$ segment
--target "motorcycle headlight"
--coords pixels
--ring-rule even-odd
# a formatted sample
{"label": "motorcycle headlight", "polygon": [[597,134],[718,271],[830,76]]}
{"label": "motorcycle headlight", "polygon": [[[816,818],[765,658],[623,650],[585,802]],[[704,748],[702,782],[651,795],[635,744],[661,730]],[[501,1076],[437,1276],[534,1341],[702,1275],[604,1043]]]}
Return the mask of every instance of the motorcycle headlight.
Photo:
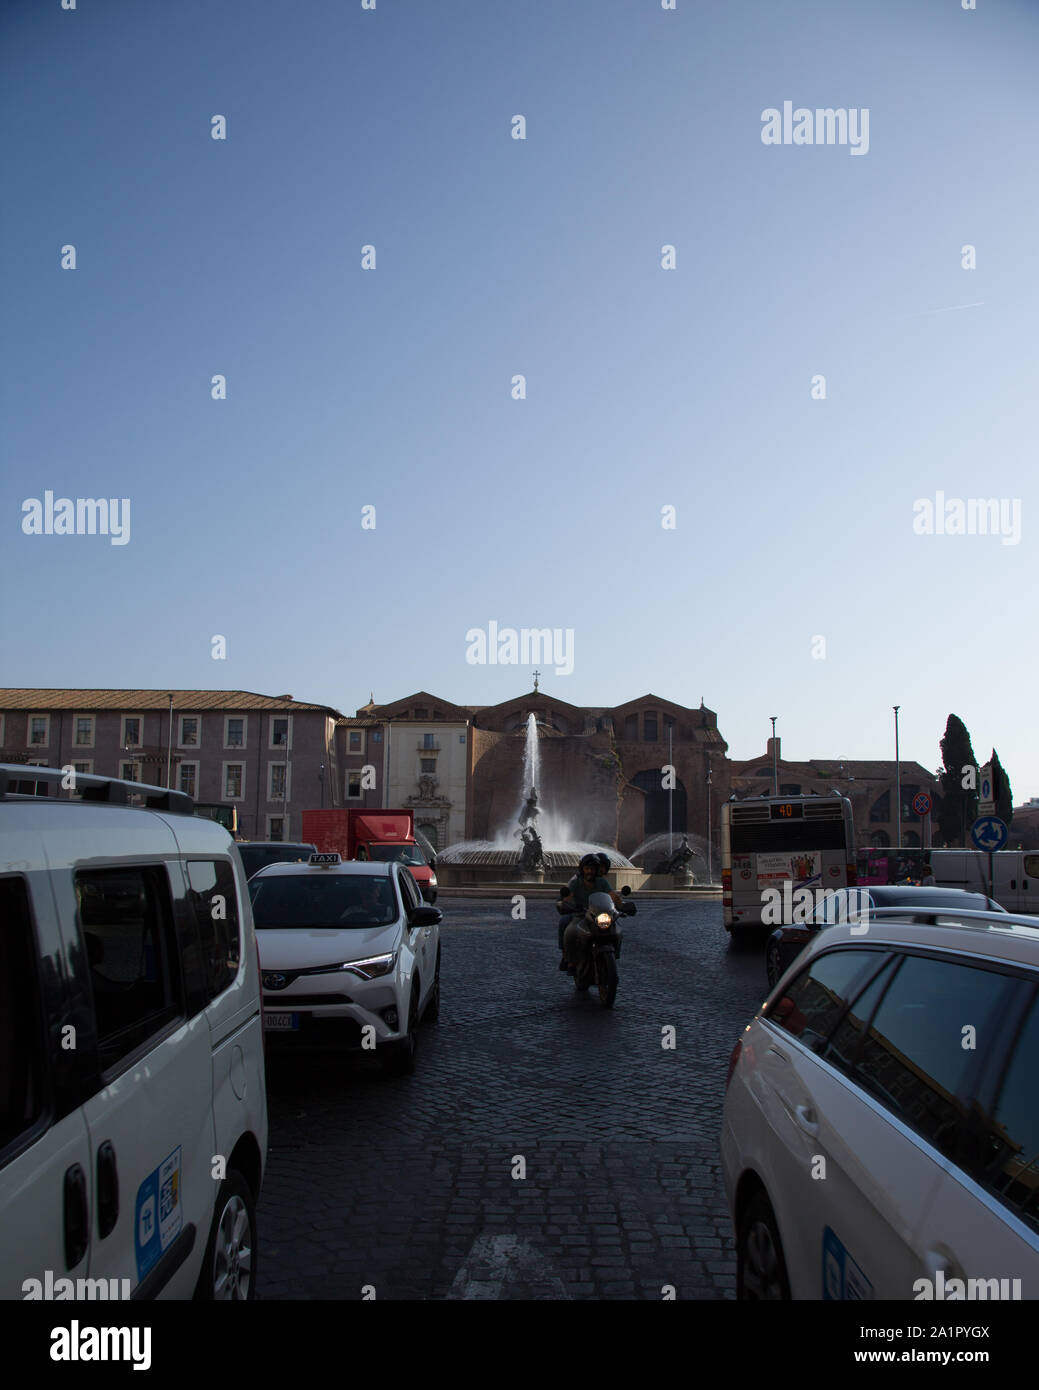
{"label": "motorcycle headlight", "polygon": [[606,913],[601,913],[596,917],[596,922],[599,927],[604,929],[610,927],[612,924],[612,918],[610,914]]}

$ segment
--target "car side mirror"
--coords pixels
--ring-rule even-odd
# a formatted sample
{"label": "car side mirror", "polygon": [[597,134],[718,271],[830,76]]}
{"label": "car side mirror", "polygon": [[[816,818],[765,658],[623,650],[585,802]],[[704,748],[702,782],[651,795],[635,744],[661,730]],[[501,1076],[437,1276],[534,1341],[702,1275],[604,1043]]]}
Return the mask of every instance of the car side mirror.
{"label": "car side mirror", "polygon": [[432,906],[420,906],[410,910],[408,914],[408,922],[411,927],[424,927],[438,925],[442,920],[442,913],[440,909]]}
{"label": "car side mirror", "polygon": [[437,862],[437,856],[433,853],[429,858],[428,864],[430,868],[435,869]]}

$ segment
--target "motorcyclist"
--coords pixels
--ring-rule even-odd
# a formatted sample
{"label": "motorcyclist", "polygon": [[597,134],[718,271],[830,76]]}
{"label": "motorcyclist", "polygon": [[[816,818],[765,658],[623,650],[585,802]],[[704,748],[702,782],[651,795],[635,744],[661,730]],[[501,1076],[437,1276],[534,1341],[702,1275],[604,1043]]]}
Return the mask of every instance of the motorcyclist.
{"label": "motorcyclist", "polygon": [[598,892],[608,893],[618,907],[623,900],[621,894],[614,892],[602,871],[601,856],[588,852],[579,862],[578,873],[569,880],[566,891],[557,904],[557,910],[560,914],[559,940],[562,956],[559,967],[561,971],[574,968],[581,939],[579,926],[575,922],[575,917],[579,921],[587,910],[590,894]]}

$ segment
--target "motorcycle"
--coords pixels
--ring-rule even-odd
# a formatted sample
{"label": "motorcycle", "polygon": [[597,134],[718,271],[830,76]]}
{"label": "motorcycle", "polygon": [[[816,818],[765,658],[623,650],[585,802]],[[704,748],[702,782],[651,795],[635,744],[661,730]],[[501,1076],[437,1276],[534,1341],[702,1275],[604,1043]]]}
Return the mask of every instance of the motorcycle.
{"label": "motorcycle", "polygon": [[[616,996],[618,981],[618,964],[623,937],[618,917],[635,915],[637,909],[634,903],[625,901],[618,907],[608,893],[597,892],[590,895],[587,909],[579,926],[586,935],[582,945],[581,957],[574,969],[575,990],[579,993],[585,993],[594,982],[597,986],[601,1005],[606,1008],[612,1007]],[[626,884],[621,890],[622,897],[628,898],[631,890]]]}

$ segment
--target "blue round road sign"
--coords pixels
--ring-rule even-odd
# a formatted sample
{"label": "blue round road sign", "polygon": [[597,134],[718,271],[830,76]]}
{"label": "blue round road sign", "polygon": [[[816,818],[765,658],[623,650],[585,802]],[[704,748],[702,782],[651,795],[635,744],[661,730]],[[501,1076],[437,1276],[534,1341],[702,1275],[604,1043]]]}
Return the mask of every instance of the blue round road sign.
{"label": "blue round road sign", "polygon": [[925,792],[920,792],[914,798],[913,803],[913,808],[916,814],[920,816],[925,816],[930,812],[932,804],[931,798],[929,794]]}
{"label": "blue round road sign", "polygon": [[971,836],[974,846],[979,849],[992,852],[1001,850],[1008,840],[1008,828],[1003,820],[996,816],[979,817],[974,823],[971,830]]}

